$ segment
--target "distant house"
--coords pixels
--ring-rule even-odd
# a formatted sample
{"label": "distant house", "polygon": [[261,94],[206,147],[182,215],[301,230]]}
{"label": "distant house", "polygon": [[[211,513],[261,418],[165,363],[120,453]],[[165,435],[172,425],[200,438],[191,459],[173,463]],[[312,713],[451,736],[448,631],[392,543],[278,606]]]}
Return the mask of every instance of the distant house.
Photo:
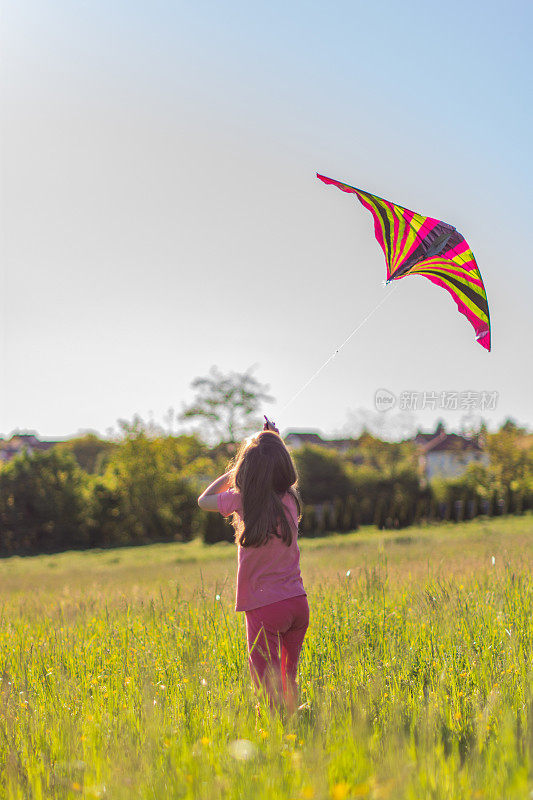
{"label": "distant house", "polygon": [[349,438],[347,439],[323,439],[319,433],[313,432],[290,431],[283,437],[286,444],[293,449],[298,449],[306,445],[317,445],[325,448],[332,449],[340,453],[346,453],[347,451],[355,448],[357,444],[357,440]]}
{"label": "distant house", "polygon": [[283,437],[286,445],[294,449],[298,449],[306,445],[313,445],[324,446],[324,441],[319,433],[296,431],[290,431]]}
{"label": "distant house", "polygon": [[428,481],[437,476],[446,478],[457,477],[463,473],[469,464],[474,462],[488,465],[489,457],[477,437],[467,437],[452,433],[447,433],[440,422],[434,433],[418,433],[413,439],[418,448],[420,469]]}
{"label": "distant house", "polygon": [[30,455],[36,452],[48,450],[58,443],[55,441],[46,441],[40,440],[34,433],[17,433],[12,435],[9,440],[0,439],[0,462],[8,462],[17,455],[25,451]]}

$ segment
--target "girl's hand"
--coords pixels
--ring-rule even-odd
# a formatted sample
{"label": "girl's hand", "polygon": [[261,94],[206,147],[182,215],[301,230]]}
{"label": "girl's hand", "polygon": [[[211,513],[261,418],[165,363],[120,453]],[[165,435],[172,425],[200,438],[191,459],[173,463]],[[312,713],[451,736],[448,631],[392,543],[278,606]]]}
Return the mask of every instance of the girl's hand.
{"label": "girl's hand", "polygon": [[264,416],[265,420],[265,422],[263,426],[263,430],[269,430],[274,432],[278,434],[279,436],[279,431],[278,429],[273,422],[269,421],[265,414]]}

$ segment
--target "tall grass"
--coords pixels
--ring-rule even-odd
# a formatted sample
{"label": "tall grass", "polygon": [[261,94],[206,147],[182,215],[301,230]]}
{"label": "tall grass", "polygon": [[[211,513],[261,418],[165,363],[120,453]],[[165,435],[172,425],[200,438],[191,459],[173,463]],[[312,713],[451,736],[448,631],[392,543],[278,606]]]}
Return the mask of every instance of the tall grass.
{"label": "tall grass", "polygon": [[372,562],[314,583],[309,590],[311,623],[301,656],[299,681],[304,708],[293,718],[269,712],[262,702],[256,710],[247,669],[243,615],[234,614],[231,594],[216,587],[199,588],[192,599],[178,586],[166,585],[149,601],[126,591],[112,603],[82,592],[32,603],[31,597],[3,602],[0,633],[0,796],[9,800],[35,798],[232,798],[236,800],[384,798],[527,798],[533,787],[533,577],[519,562],[491,565],[462,576],[429,575],[412,581],[407,570],[392,573],[385,549]]}

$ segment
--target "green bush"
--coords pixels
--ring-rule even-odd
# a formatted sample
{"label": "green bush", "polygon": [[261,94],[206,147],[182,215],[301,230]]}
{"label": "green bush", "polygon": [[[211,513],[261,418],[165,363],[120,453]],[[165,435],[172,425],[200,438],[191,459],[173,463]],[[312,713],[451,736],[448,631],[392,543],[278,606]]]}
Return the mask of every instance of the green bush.
{"label": "green bush", "polygon": [[359,529],[359,511],[357,499],[354,494],[350,494],[346,499],[344,507],[342,531],[351,531]]}
{"label": "green bush", "polygon": [[347,463],[339,453],[314,445],[307,445],[291,453],[297,468],[299,479],[299,489],[302,497],[306,503],[317,504],[330,501],[336,497],[345,499],[354,488]]}
{"label": "green bush", "polygon": [[88,479],[71,454],[59,452],[53,449],[46,452],[39,452],[30,456],[26,452],[16,457],[0,471],[0,551],[1,555],[44,553],[49,553],[72,548],[83,548],[90,545],[86,514],[86,496]]}
{"label": "green bush", "polygon": [[169,541],[188,541],[193,537],[196,527],[195,523],[199,513],[195,483],[183,473],[172,442],[148,437],[142,428],[133,425],[125,430],[125,439],[110,457],[104,477],[105,485],[118,498],[119,512],[117,516],[116,539],[134,544]]}
{"label": "green bush", "polygon": [[305,505],[303,509],[303,514],[299,529],[301,536],[313,537],[317,535],[317,516],[313,505]]}
{"label": "green bush", "polygon": [[227,518],[224,518],[221,514],[205,512],[205,516],[202,527],[203,541],[207,544],[213,544],[224,541],[229,542],[234,542],[234,529]]}

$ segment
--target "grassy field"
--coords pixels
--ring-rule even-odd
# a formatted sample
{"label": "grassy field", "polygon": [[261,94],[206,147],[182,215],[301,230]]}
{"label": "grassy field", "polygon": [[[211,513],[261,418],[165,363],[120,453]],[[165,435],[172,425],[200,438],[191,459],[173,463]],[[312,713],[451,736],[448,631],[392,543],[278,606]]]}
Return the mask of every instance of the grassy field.
{"label": "grassy field", "polygon": [[243,615],[233,612],[236,549],[231,545],[204,546],[196,542],[0,561],[0,798],[204,798],[330,800],[397,798],[530,798],[533,792],[533,517],[529,515],[382,533],[375,529],[301,542],[302,570],[310,601],[311,623],[300,661],[301,702],[308,706],[291,720],[255,708],[248,675]]}

